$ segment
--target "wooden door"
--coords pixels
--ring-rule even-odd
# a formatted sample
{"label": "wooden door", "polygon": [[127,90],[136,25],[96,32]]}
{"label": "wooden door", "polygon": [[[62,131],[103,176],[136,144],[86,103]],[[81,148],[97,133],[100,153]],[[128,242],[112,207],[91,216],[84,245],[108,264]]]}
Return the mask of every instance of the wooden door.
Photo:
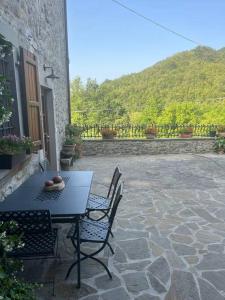
{"label": "wooden door", "polygon": [[23,80],[22,85],[23,113],[24,124],[25,130],[25,134],[30,137],[34,143],[35,147],[40,149],[43,144],[42,126],[41,117],[41,108],[40,89],[38,75],[38,66],[36,56],[32,53],[22,48],[21,49],[21,58],[22,66],[21,71],[21,76]]}

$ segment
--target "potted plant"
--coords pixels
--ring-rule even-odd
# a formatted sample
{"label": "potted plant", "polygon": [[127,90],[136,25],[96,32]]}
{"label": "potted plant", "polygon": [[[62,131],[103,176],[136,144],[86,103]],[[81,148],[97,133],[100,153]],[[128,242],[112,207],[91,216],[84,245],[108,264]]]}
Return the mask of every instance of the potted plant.
{"label": "potted plant", "polygon": [[216,130],[210,130],[209,133],[209,137],[216,137]]}
{"label": "potted plant", "polygon": [[1,138],[0,139],[0,165],[1,169],[11,169],[19,163],[25,159],[26,153],[27,151],[31,151],[33,144],[30,138],[26,137],[18,137],[15,135],[8,135]]}
{"label": "potted plant", "polygon": [[64,143],[62,151],[65,153],[69,153],[74,154],[75,146],[75,141],[74,137],[67,136]]}
{"label": "potted plant", "polygon": [[115,138],[117,134],[116,130],[115,130],[108,128],[102,128],[101,131],[100,130],[103,139],[114,139],[114,136]]}
{"label": "potted plant", "polygon": [[66,137],[66,138],[62,151],[62,153],[67,154],[65,153],[70,153],[72,157],[76,159],[79,158],[81,156],[82,148],[82,140],[81,135],[83,131],[83,128],[79,126],[72,124],[68,124],[65,129]]}
{"label": "potted plant", "polygon": [[179,130],[179,137],[182,138],[191,138],[193,134],[193,128],[191,127],[185,127]]}
{"label": "potted plant", "polygon": [[80,127],[76,125],[72,124],[67,124],[65,130],[66,136],[73,137],[78,137],[78,136],[80,137],[83,131],[84,130]]}
{"label": "potted plant", "polygon": [[218,130],[218,134],[216,134],[220,137],[225,137],[225,126],[219,126]]}
{"label": "potted plant", "polygon": [[217,153],[224,154],[225,152],[225,137],[218,137],[215,142],[214,148]]}
{"label": "potted plant", "polygon": [[147,139],[154,139],[156,137],[157,133],[157,129],[154,127],[149,127],[145,129],[145,132],[144,130]]}

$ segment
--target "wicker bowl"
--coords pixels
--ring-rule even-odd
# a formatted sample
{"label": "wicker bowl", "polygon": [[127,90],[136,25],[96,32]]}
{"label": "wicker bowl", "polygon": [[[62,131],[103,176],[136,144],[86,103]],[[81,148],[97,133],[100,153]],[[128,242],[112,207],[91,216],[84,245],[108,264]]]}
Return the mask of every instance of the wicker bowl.
{"label": "wicker bowl", "polygon": [[52,191],[59,191],[64,189],[65,188],[65,184],[63,180],[62,182],[55,184],[51,186],[44,186],[44,190],[49,192]]}

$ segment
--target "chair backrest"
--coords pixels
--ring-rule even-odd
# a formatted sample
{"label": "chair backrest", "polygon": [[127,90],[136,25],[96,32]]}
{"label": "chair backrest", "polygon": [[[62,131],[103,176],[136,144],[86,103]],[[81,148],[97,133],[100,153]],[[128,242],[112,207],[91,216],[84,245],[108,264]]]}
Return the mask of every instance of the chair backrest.
{"label": "chair backrest", "polygon": [[0,221],[5,222],[16,221],[17,225],[16,229],[13,229],[13,232],[11,232],[9,229],[9,233],[19,233],[27,234],[42,233],[50,232],[52,230],[50,212],[47,210],[28,210],[24,211],[10,211],[0,212]]}
{"label": "chair backrest", "polygon": [[48,170],[49,166],[49,162],[47,158],[46,158],[40,162],[39,161],[39,165],[41,172],[44,172]]}
{"label": "chair backrest", "polygon": [[116,167],[113,175],[109,189],[107,196],[108,199],[109,197],[111,201],[110,206],[111,206],[113,200],[116,192],[120,177],[122,176],[122,172],[121,174],[119,167]]}
{"label": "chair backrest", "polygon": [[123,196],[122,194],[123,192],[123,183],[121,183],[118,188],[116,194],[112,209],[111,208],[111,212],[109,218],[109,229],[108,234],[110,233],[114,220],[117,210],[119,204]]}

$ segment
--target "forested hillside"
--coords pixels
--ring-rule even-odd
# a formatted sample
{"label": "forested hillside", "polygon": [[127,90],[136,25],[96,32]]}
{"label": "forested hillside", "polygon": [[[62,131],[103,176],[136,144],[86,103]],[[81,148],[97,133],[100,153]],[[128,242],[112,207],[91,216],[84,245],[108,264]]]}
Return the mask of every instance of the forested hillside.
{"label": "forested hillside", "polygon": [[141,72],[124,76],[115,80],[107,80],[98,86],[95,80],[88,79],[85,86],[78,77],[71,82],[71,100],[72,122],[76,123],[95,124],[125,124],[129,123],[136,124],[147,124],[151,123],[162,124],[225,124],[225,48],[221,49],[217,51],[206,47],[198,47],[192,50],[179,53],[158,63],[151,67],[146,69]]}

